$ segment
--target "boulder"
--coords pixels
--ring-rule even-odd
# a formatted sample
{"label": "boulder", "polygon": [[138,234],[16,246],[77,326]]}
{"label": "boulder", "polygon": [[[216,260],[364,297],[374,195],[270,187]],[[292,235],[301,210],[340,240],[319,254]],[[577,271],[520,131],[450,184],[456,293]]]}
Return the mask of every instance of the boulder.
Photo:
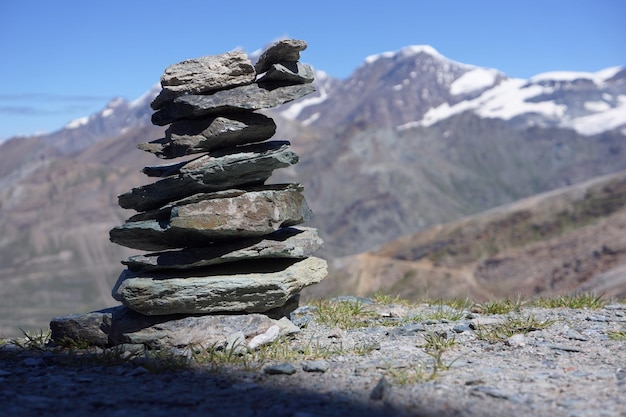
{"label": "boulder", "polygon": [[232,242],[226,242],[198,248],[186,248],[181,250],[162,252],[133,256],[122,262],[132,271],[150,271],[174,269],[188,269],[220,264],[230,262],[268,258],[304,258],[311,255],[322,246],[322,241],[314,228],[296,227],[286,227],[264,236]]}
{"label": "boulder", "polygon": [[307,48],[307,44],[304,40],[284,39],[273,43],[262,53],[254,66],[257,73],[261,73],[265,72],[270,68],[272,64],[289,61],[294,62],[300,60],[300,52]]}
{"label": "boulder", "polygon": [[234,51],[226,53],[187,60],[171,65],[166,69],[161,78],[162,91],[151,103],[151,107],[156,110],[180,95],[204,93],[252,83],[255,79],[256,73],[246,53],[242,51]]}
{"label": "boulder", "polygon": [[305,287],[321,281],[327,275],[327,264],[323,259],[312,257],[301,260],[280,260],[246,261],[236,264],[232,264],[227,268],[205,268],[189,270],[184,274],[161,274],[149,272],[138,273],[127,270],[122,273],[113,290],[113,297],[128,307],[140,313],[150,315],[216,313],[261,313],[283,306],[294,295],[298,293]]}
{"label": "boulder", "polygon": [[150,176],[167,177],[156,182],[135,188],[128,192],[118,196],[118,202],[121,207],[143,211],[158,208],[169,202],[195,194],[224,190],[248,185],[263,184],[271,175],[274,170],[297,163],[299,157],[294,153],[288,150],[289,142],[283,141],[272,141],[238,148],[235,153],[216,153],[215,156],[207,155],[186,162],[157,166],[144,167],[143,172]]}
{"label": "boulder", "polygon": [[123,225],[113,228],[110,232],[110,240],[115,243],[132,248],[152,251],[188,247],[202,247],[218,241],[264,236],[271,233],[282,227],[294,226],[310,219],[312,214],[301,192],[302,188],[297,185],[290,184],[282,187],[268,186],[251,191],[231,190],[227,193],[214,193],[200,194],[176,202],[153,211],[136,215],[127,220]]}
{"label": "boulder", "polygon": [[196,118],[208,115],[224,114],[246,110],[256,110],[274,107],[294,100],[316,91],[312,84],[303,84],[283,86],[272,88],[265,88],[255,83],[216,92],[210,95],[189,95],[181,96],[168,103],[152,115],[153,124],[161,126],[166,125],[180,119]]}
{"label": "boulder", "polygon": [[154,153],[157,157],[168,159],[196,153],[212,151],[216,149],[233,147],[249,143],[260,142],[271,138],[276,130],[276,125],[272,119],[259,113],[242,112],[223,116],[212,116],[200,119],[181,120],[172,124],[165,132],[165,138],[137,145],[139,149]]}

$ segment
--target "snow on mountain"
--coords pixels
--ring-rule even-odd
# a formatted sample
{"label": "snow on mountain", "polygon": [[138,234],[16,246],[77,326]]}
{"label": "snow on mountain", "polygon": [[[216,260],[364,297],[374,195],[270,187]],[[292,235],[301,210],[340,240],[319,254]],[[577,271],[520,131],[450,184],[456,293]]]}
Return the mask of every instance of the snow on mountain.
{"label": "snow on mountain", "polygon": [[[277,113],[289,120],[293,120],[297,119],[304,109],[308,107],[322,104],[327,99],[329,89],[331,89],[334,80],[326,72],[319,70],[314,70],[315,76],[314,85],[317,90],[315,93],[310,95],[295,102],[287,104],[277,109]],[[301,121],[305,125],[309,125],[319,117],[319,111]]]}
{"label": "snow on mountain", "polygon": [[481,68],[475,68],[462,75],[451,84],[450,89],[452,95],[470,94],[478,90],[481,90],[492,86],[496,83],[498,76],[502,74],[495,69]]}
{"label": "snow on mountain", "polygon": [[623,67],[613,67],[593,73],[559,71],[540,74],[527,80],[514,78],[509,78],[494,86],[494,78],[498,71],[478,68],[464,74],[452,83],[450,91],[453,95],[471,92],[474,87],[478,88],[493,85],[474,98],[454,103],[446,102],[430,109],[420,119],[397,126],[400,131],[417,126],[430,126],[454,115],[467,111],[471,111],[484,118],[497,118],[505,120],[524,119],[525,125],[553,126],[574,129],[579,133],[588,136],[623,127],[626,128],[626,87],[619,75],[626,71]]}

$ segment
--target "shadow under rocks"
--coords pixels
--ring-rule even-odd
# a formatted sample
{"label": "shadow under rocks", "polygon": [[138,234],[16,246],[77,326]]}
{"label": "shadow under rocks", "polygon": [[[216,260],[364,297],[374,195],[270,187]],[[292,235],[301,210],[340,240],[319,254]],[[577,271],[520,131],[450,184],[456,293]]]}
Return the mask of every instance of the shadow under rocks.
{"label": "shadow under rocks", "polygon": [[374,400],[370,398],[375,382],[364,387],[354,387],[348,392],[335,391],[330,383],[332,375],[308,374],[300,370],[294,375],[265,375],[261,369],[248,372],[238,370],[228,371],[224,369],[216,371],[201,367],[184,368],[152,372],[132,362],[110,363],[102,364],[107,360],[84,357],[68,351],[55,352],[24,349],[10,345],[0,346],[0,407],[4,415],[15,417],[46,416],[82,417],[87,416],[119,417],[124,416],[149,417],[182,415],[186,417],[203,416],[271,417],[386,416],[434,416],[421,413],[419,409],[401,410],[382,399]]}

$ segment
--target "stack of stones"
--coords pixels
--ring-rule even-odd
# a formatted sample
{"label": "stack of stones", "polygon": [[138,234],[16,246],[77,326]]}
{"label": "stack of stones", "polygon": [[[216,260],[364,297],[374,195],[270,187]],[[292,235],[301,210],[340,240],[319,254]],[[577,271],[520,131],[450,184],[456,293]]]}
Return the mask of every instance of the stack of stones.
{"label": "stack of stones", "polygon": [[[224,324],[215,320],[228,320],[231,330],[246,326],[245,337],[258,336],[272,326],[272,321],[286,316],[297,307],[297,299],[302,288],[320,281],[326,274],[326,261],[310,256],[323,244],[314,228],[296,227],[312,216],[299,184],[265,184],[274,170],[296,164],[299,157],[289,150],[289,141],[270,141],[277,127],[272,119],[255,111],[276,106],[314,92],[312,68],[299,62],[300,52],[306,48],[305,41],[281,40],[270,46],[253,66],[246,54],[238,51],[184,61],[167,68],[161,79],[162,90],[152,103],[154,124],[167,127],[164,138],[141,144],[139,148],[166,160],[196,154],[200,156],[168,164],[144,167],[143,172],[158,181],[134,189],[118,197],[120,206],[139,212],[109,232],[111,241],[127,247],[153,252],[132,257],[122,262],[126,266],[113,289],[113,297],[124,305],[94,313],[56,318],[50,323],[54,340],[95,339],[99,345],[143,341],[148,327],[152,333],[156,324],[162,331],[168,322],[193,321],[211,335]],[[252,321],[266,323],[256,330],[250,330]],[[196,343],[208,342],[196,330]],[[191,343],[188,337],[173,344]],[[94,323],[98,326],[97,337],[92,334]]]}

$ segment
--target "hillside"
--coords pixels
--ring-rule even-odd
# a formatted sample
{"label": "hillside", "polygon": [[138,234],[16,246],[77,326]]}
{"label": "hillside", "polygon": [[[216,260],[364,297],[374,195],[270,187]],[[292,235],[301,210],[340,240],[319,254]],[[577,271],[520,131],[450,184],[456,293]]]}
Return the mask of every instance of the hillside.
{"label": "hillside", "polygon": [[625,298],[626,292],[626,170],[495,208],[461,220],[431,227],[388,243],[378,250],[335,260],[333,275],[311,290],[308,295],[354,293],[365,296],[380,291],[414,299],[425,296],[433,298],[446,297],[470,297],[481,300],[519,295],[524,297],[561,295],[579,291],[590,291],[610,297]]}

